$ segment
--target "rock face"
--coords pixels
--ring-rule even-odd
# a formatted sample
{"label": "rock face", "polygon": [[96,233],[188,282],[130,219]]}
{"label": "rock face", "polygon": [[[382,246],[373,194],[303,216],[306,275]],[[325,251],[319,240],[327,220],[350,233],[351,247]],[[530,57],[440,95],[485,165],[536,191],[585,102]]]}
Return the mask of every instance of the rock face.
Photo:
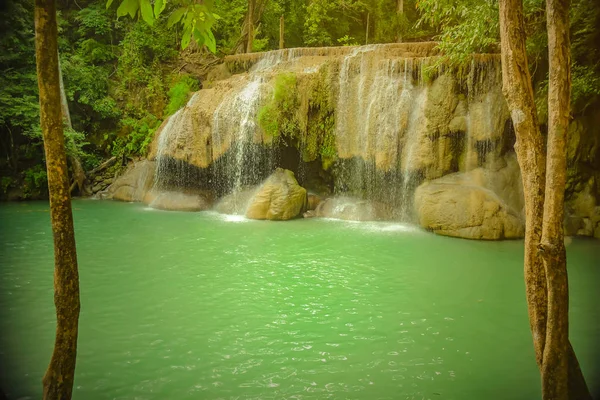
{"label": "rock face", "polygon": [[260,186],[251,200],[246,211],[246,217],[251,219],[268,220],[288,220],[297,217],[306,209],[307,201],[307,191],[298,184],[292,171],[277,168],[275,172]]}
{"label": "rock face", "polygon": [[116,200],[130,202],[134,201],[141,202],[144,198],[146,194],[152,187],[154,180],[155,164],[153,161],[143,160],[143,161],[135,163],[127,169],[125,173],[115,180],[108,189],[108,197]]}
{"label": "rock face", "polygon": [[384,204],[366,200],[348,197],[336,197],[326,199],[319,203],[314,213],[307,215],[308,218],[314,216],[318,217],[357,221],[366,221],[389,220],[394,219],[393,210],[388,206]]}
{"label": "rock face", "polygon": [[144,201],[151,207],[157,209],[175,211],[201,211],[209,209],[211,205],[209,198],[209,196],[201,194],[195,194],[172,191],[168,191],[156,193],[152,191],[146,195]]}
{"label": "rock face", "polygon": [[[524,222],[521,212],[514,209],[497,193],[488,188],[490,172],[480,168],[466,173],[457,173],[448,175],[430,182],[426,182],[416,189],[414,201],[414,207],[421,226],[438,234],[471,239],[482,239],[491,240],[521,238],[524,234]],[[520,205],[518,199],[510,199],[514,205]],[[503,193],[508,194],[510,185],[507,184]],[[518,186],[518,181],[512,184]]]}

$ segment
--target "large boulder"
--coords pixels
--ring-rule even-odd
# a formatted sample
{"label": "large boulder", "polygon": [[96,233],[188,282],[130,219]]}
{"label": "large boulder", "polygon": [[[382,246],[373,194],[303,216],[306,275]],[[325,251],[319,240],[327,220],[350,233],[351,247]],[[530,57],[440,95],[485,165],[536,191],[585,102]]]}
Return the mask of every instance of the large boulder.
{"label": "large boulder", "polygon": [[130,202],[141,202],[144,198],[146,194],[152,187],[154,182],[155,166],[155,162],[146,160],[142,160],[133,164],[126,170],[124,174],[119,177],[112,183],[108,189],[108,197],[116,200]]}
{"label": "large boulder", "polygon": [[260,186],[251,200],[246,211],[246,217],[251,219],[284,220],[288,220],[297,217],[306,209],[307,201],[307,193],[305,189],[299,185],[292,171],[277,168],[275,172]]}
{"label": "large boulder", "polygon": [[328,198],[318,204],[314,213],[309,214],[308,216],[314,216],[318,217],[357,221],[367,221],[390,220],[394,219],[394,214],[392,208],[382,203],[349,197],[334,197]]}
{"label": "large boulder", "polygon": [[211,205],[210,196],[200,193],[186,193],[174,191],[164,191],[160,192],[150,191],[145,197],[144,201],[151,207],[156,209],[174,211],[201,211],[209,209]]}
{"label": "large boulder", "polygon": [[421,226],[438,234],[471,239],[482,239],[491,240],[521,238],[524,234],[524,222],[520,213],[509,206],[493,191],[481,185],[481,171],[474,171],[470,173],[455,173],[430,182],[426,182],[416,189],[414,201],[414,207]]}

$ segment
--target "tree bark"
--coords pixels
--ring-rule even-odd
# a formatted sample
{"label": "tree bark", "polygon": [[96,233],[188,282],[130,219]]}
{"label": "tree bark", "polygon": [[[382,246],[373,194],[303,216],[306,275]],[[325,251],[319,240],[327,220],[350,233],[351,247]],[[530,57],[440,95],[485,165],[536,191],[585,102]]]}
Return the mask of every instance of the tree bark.
{"label": "tree bark", "polygon": [[542,366],[542,398],[547,399],[558,399],[591,398],[574,352],[568,338],[568,280],[563,226],[564,214],[564,194],[566,183],[566,144],[570,113],[570,92],[571,88],[569,22],[569,0],[547,0],[546,5],[549,58],[548,123],[545,200],[542,235],[540,249],[547,278],[548,304],[548,316]]}
{"label": "tree bark", "polygon": [[280,20],[280,28],[279,45],[279,49],[283,49],[284,47],[284,17],[285,16],[281,15]]}
{"label": "tree bark", "polygon": [[587,399],[591,398],[574,352],[568,340],[568,286],[566,270],[566,259],[562,226],[566,172],[566,134],[568,129],[570,88],[568,22],[568,3],[560,0],[547,0],[550,66],[548,155],[547,160],[542,136],[536,122],[537,118],[526,52],[522,0],[500,0],[500,26],[503,90],[511,115],[517,138],[515,148],[522,174],[525,198],[526,224],[524,265],[527,303],[537,365],[541,373],[543,399]]}
{"label": "tree bark", "polygon": [[502,62],[503,92],[508,104],[516,135],[515,149],[521,170],[525,197],[525,207],[526,221],[524,271],[530,326],[532,333],[537,364],[541,368],[546,332],[547,306],[547,297],[546,278],[542,260],[537,248],[541,240],[543,217],[543,210],[545,179],[545,156],[543,140],[537,124],[537,117],[525,45],[525,32],[523,22],[522,0],[502,0],[499,2],[500,14],[501,58]]}
{"label": "tree bark", "polygon": [[[241,32],[240,38],[235,47],[235,53],[238,54],[248,52],[248,47],[251,51],[252,42],[249,47],[249,41],[254,39],[257,22],[260,21],[262,15],[265,7],[268,0],[249,0],[248,11],[243,22]],[[249,34],[252,30],[252,35]],[[249,37],[252,36],[252,39]]]}
{"label": "tree bark", "polygon": [[79,312],[80,308],[79,291],[79,282],[67,167],[62,121],[59,71],[58,64],[56,10],[55,0],[35,0],[35,37],[38,81],[40,102],[40,119],[44,142],[50,199],[50,211],[54,242],[54,300],[56,308],[57,323],[54,349],[50,363],[43,379],[43,399],[71,399],[75,370]]}
{"label": "tree bark", "polygon": [[[404,14],[404,0],[397,0],[396,9],[396,11],[398,19]],[[400,31],[398,31],[396,39],[396,42],[400,43],[401,41],[402,43],[402,35]]]}
{"label": "tree bark", "polygon": [[254,34],[254,12],[255,0],[248,0],[248,31],[247,42],[246,53],[252,53]]}

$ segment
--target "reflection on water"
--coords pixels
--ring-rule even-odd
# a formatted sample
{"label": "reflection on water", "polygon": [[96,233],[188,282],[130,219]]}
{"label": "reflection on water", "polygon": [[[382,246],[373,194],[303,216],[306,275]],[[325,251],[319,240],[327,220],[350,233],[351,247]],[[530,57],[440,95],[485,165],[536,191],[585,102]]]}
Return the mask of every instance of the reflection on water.
{"label": "reflection on water", "polygon": [[[528,399],[539,398],[539,378],[533,355],[524,299],[521,242],[478,242],[434,236],[408,224],[311,219],[282,222],[249,221],[242,217],[205,213],[146,212],[142,205],[107,202],[77,201],[74,206],[82,291],[82,308],[75,399],[272,399],[295,398],[428,399]],[[54,327],[52,296],[52,241],[46,204],[1,204],[0,250],[2,259],[0,309],[3,330],[0,357],[3,366],[0,385],[12,398],[40,398],[42,377],[52,350]],[[574,240],[569,246],[572,339],[592,388],[597,384],[599,351],[595,341],[600,333],[600,312],[592,298],[598,277],[599,242]]]}

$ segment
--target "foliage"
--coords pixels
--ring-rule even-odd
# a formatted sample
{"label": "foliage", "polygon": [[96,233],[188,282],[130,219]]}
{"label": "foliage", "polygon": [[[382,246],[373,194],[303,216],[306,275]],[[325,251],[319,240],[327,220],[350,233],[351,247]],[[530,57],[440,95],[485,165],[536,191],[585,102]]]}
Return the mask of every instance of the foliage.
{"label": "foliage", "polygon": [[214,25],[214,33],[216,40],[218,49],[223,53],[227,54],[232,53],[240,37],[241,32],[240,27],[242,25],[247,9],[247,0],[215,0],[214,7],[214,11],[222,17],[216,21]]}
{"label": "foliage", "polygon": [[298,101],[296,85],[297,84],[296,75],[292,73],[283,73],[278,75],[275,79],[273,95],[271,100],[259,110],[258,117],[259,124],[265,133],[275,138],[285,137],[290,138],[298,138],[298,122],[296,116],[296,111],[298,107]]}
{"label": "foliage", "polygon": [[181,75],[175,82],[168,92],[169,102],[165,111],[165,115],[172,115],[186,104],[190,97],[191,93],[199,89],[199,84],[198,80],[189,75]]}
{"label": "foliage", "polygon": [[32,198],[36,198],[47,191],[47,174],[46,170],[44,166],[40,164],[36,164],[36,165],[23,171],[22,175],[23,181],[23,196],[25,199]]}
{"label": "foliage", "polygon": [[[193,38],[199,46],[206,45],[209,50],[214,53],[216,52],[216,41],[213,33],[211,29],[214,24],[220,17],[211,10],[212,2],[207,2],[199,3],[189,0],[179,0],[172,3],[179,6],[170,13],[166,24],[170,28],[176,25],[180,25],[182,29],[181,46],[184,50],[188,45]],[[167,0],[155,0],[153,6],[149,0],[122,0],[117,10],[117,18],[128,15],[132,18],[142,18],[149,26],[153,26],[167,6]],[[109,8],[114,0],[107,0],[106,8]]]}
{"label": "foliage", "polygon": [[313,82],[310,93],[308,114],[307,133],[303,150],[303,157],[304,161],[311,161],[320,155],[325,170],[335,160],[337,153],[335,139],[335,122],[334,105],[331,98],[331,89],[329,85],[330,81],[326,74],[327,69],[322,67],[317,79]]}
{"label": "foliage", "polygon": [[125,118],[122,122],[124,128],[127,132],[126,135],[117,137],[114,141],[112,147],[112,156],[122,156],[145,155],[153,138],[155,130],[159,127],[160,121],[153,115],[149,113],[144,117],[139,119],[131,118]]}
{"label": "foliage", "polygon": [[445,0],[421,0],[416,4],[422,16],[416,25],[427,24],[440,31],[438,38],[440,51],[446,56],[440,62],[449,64],[454,67],[467,65],[471,61],[473,53],[480,53],[493,52],[499,40],[498,13],[497,1],[491,0],[463,0],[459,1]]}
{"label": "foliage", "polygon": [[309,46],[330,46],[336,44],[338,39],[347,35],[352,32],[352,36],[364,38],[366,34],[362,33],[354,34],[356,25],[360,26],[360,31],[364,30],[362,22],[362,18],[366,18],[366,9],[365,5],[362,1],[354,0],[345,1],[341,0],[311,0],[306,8],[306,15],[304,37],[305,44]]}
{"label": "foliage", "polygon": [[0,194],[5,194],[7,193],[9,188],[13,186],[14,182],[13,178],[9,176],[4,176],[0,178]]}

